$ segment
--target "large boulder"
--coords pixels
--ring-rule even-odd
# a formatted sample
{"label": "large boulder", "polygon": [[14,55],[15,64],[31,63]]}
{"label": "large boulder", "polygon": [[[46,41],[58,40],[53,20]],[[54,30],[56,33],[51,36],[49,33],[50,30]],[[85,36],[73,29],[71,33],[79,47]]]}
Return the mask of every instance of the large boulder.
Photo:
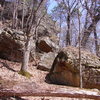
{"label": "large boulder", "polygon": [[[80,84],[80,76],[79,59],[79,49],[75,47],[69,47],[71,46],[67,47],[66,47],[61,50],[56,57],[54,61],[51,69],[49,73],[46,77],[46,81],[47,81],[51,83],[67,85],[74,86],[78,86],[79,88]],[[100,89],[100,58],[96,56],[96,55],[92,53],[87,51],[81,50],[81,61],[82,71],[83,87],[88,88],[96,88]]]}
{"label": "large boulder", "polygon": [[[21,31],[16,30],[12,30],[8,28],[5,28],[0,34],[0,58],[2,58],[13,61],[21,62],[23,58],[22,59],[23,55],[23,52],[25,44],[26,38],[24,35],[25,34]],[[31,43],[33,43],[32,46],[32,50],[34,47],[34,41]],[[32,60],[31,57],[30,59]]]}
{"label": "large boulder", "polygon": [[22,53],[21,46],[23,46],[15,41],[13,36],[14,36],[13,32],[9,29],[8,30],[7,28],[3,30],[0,35],[0,58],[2,58],[14,61],[21,61],[22,57]]}

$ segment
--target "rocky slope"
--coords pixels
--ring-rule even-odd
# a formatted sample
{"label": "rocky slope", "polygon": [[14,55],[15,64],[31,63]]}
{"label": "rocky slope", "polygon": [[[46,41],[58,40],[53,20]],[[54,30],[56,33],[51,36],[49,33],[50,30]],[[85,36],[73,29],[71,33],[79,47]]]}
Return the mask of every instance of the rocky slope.
{"label": "rocky slope", "polygon": [[[36,66],[33,66],[34,62],[29,64],[29,66],[28,70],[32,75],[33,76],[29,79],[25,77],[18,74],[18,72],[20,69],[21,64],[19,63],[11,62],[6,60],[2,60],[0,59],[0,98],[1,98],[2,95],[4,96],[2,98],[3,98],[8,95],[12,95],[10,94],[16,95],[16,93],[22,93],[26,94],[25,93],[29,96],[26,96],[20,95],[21,99],[13,99],[16,100],[57,100],[55,99],[62,100],[66,100],[66,98],[62,96],[65,96],[66,96],[68,100],[72,100],[70,99],[73,98],[76,100],[75,98],[79,99],[82,98],[82,100],[91,100],[97,98],[96,100],[100,100],[98,99],[100,95],[100,91],[96,89],[81,89],[67,86],[57,85],[49,84],[45,82],[45,77],[48,72],[42,71],[36,69]],[[34,92],[38,92],[37,93],[37,97],[32,97],[35,95]],[[54,97],[46,97],[49,95],[53,96],[53,94],[54,94]],[[6,99],[8,100],[12,100],[13,97],[9,98],[11,99]],[[64,95],[64,94],[61,96],[62,93],[68,94],[66,95]],[[41,95],[41,97],[38,97],[38,95]],[[31,91],[32,92],[34,93],[32,95]],[[42,93],[38,93],[42,91]],[[5,94],[1,94],[1,93],[3,93]],[[54,93],[52,94],[50,93]],[[2,99],[0,100],[4,100]],[[43,94],[44,93],[46,94]],[[56,94],[57,93],[59,94]],[[43,96],[44,95],[46,96]],[[85,96],[82,96],[83,95]],[[86,96],[87,95],[89,96]],[[92,99],[89,99],[90,98]]]}

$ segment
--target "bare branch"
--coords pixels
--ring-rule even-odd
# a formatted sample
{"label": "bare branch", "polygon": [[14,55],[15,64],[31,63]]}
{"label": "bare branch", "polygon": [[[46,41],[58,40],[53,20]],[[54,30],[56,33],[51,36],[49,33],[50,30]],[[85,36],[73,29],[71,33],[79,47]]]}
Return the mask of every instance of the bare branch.
{"label": "bare branch", "polygon": [[70,7],[71,9],[73,7],[76,1],[77,0],[74,0],[74,1]]}

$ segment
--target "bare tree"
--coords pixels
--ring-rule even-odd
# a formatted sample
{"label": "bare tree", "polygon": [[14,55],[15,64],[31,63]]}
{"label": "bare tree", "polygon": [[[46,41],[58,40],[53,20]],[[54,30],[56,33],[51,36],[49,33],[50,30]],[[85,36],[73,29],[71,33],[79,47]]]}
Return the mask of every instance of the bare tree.
{"label": "bare tree", "polygon": [[23,9],[22,14],[23,12],[22,17],[22,24],[21,22],[22,26],[21,25],[23,31],[24,23],[25,11],[25,4],[26,0],[23,0],[22,3],[23,3],[22,6],[22,11]]}
{"label": "bare tree", "polygon": [[[94,35],[95,47],[96,55],[99,56],[99,48],[98,37],[96,31],[96,26],[94,26]],[[95,23],[94,25],[96,25]]]}
{"label": "bare tree", "polygon": [[3,11],[4,7],[3,9],[4,5],[5,4],[1,5],[3,4],[0,4],[0,18],[1,22],[3,19],[3,15],[2,17],[3,13]]}
{"label": "bare tree", "polygon": [[[89,14],[89,18],[91,19],[91,24],[90,24],[86,27],[85,28],[85,29],[81,43],[82,47],[85,48],[86,46],[87,40],[88,42],[89,37],[93,31],[94,33],[95,43],[96,51],[98,51],[98,46],[97,48],[98,44],[96,31],[96,25],[99,21],[100,19],[100,15],[99,8],[100,10],[99,1],[97,0],[93,0],[87,1],[85,0],[83,5],[81,0],[81,2],[82,6],[86,9],[88,14]],[[86,23],[87,25],[87,22]]]}
{"label": "bare tree", "polygon": [[36,0],[32,0],[32,7],[31,12],[29,16],[29,18],[28,16],[26,23],[27,21],[26,26],[26,31],[25,29],[27,38],[26,41],[23,55],[23,59],[21,69],[19,73],[26,76],[28,75],[29,78],[30,76],[30,75],[27,71],[27,70],[29,59],[31,48],[32,41],[35,34],[36,34],[36,30],[40,22],[43,17],[43,14],[41,18],[41,15],[38,19],[37,17],[37,14],[41,9],[42,6],[45,6],[43,4],[45,0],[38,0],[40,1]]}
{"label": "bare tree", "polygon": [[67,13],[67,16],[65,16],[66,18],[67,27],[68,29],[67,28],[66,41],[66,45],[71,45],[71,19],[73,15],[73,13],[74,15],[76,10],[77,4],[78,6],[77,0],[72,0],[71,2],[68,0],[63,0],[64,6],[65,4],[65,9]]}
{"label": "bare tree", "polygon": [[62,5],[60,3],[57,7],[53,7],[55,8],[51,11],[53,12],[52,15],[53,19],[56,20],[56,21],[59,25],[59,46],[60,44],[61,37],[60,36],[62,32],[62,25],[64,21],[63,16],[63,12]]}
{"label": "bare tree", "polygon": [[65,0],[57,0],[59,1],[55,0],[58,2],[58,5],[61,5],[61,8],[63,12],[63,17],[64,15],[67,26],[66,39],[66,45],[71,45],[71,24],[72,18],[75,14],[77,5],[77,3],[78,5],[77,0],[71,0],[73,1]]}
{"label": "bare tree", "polygon": [[79,29],[78,28],[79,34],[79,42],[78,40],[79,44],[79,62],[80,74],[80,88],[84,87],[83,86],[82,71],[81,58],[81,32],[80,27],[81,29],[80,16],[79,5],[79,1],[78,4],[78,10],[77,11],[78,17]]}
{"label": "bare tree", "polygon": [[12,24],[12,28],[16,29],[17,28],[17,24],[18,18],[17,19],[18,13],[18,4],[19,0],[15,0],[14,2],[13,0],[13,17]]}

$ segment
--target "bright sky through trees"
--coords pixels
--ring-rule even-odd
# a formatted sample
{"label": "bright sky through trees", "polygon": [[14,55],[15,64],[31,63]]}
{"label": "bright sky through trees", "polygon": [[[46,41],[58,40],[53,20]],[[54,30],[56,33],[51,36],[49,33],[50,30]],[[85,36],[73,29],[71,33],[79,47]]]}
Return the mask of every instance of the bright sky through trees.
{"label": "bright sky through trees", "polygon": [[48,13],[51,13],[52,9],[56,6],[57,6],[57,2],[54,0],[50,0],[49,3],[50,4],[48,8]]}

